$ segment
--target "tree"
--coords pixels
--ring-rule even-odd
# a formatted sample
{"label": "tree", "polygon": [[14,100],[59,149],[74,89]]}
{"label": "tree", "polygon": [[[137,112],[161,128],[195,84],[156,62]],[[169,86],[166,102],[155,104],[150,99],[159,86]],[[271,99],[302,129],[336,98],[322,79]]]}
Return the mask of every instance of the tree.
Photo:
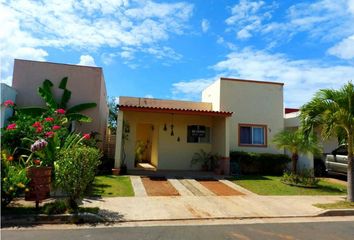
{"label": "tree", "polygon": [[44,101],[47,107],[48,108],[40,107],[28,107],[20,108],[20,111],[26,114],[32,115],[36,115],[41,114],[49,110],[54,111],[58,109],[65,109],[65,115],[69,121],[90,122],[93,120],[86,115],[79,113],[87,109],[89,109],[97,106],[97,103],[84,103],[73,106],[68,109],[67,105],[71,97],[71,91],[66,88],[68,77],[64,77],[61,81],[58,87],[63,90],[63,92],[60,100],[57,102],[52,91],[52,88],[54,85],[50,80],[46,79],[38,89],[38,94]]}
{"label": "tree", "polygon": [[117,122],[117,116],[118,112],[116,99],[115,98],[111,98],[108,102],[109,113],[108,120],[108,127],[113,135],[116,134]]}
{"label": "tree", "polygon": [[326,138],[336,135],[339,137],[345,132],[345,139],[348,149],[348,164],[347,177],[348,195],[347,200],[353,203],[354,197],[353,170],[353,143],[354,121],[354,85],[350,81],[338,90],[330,89],[322,89],[317,92],[310,102],[301,107],[301,123],[305,131],[305,134],[309,134],[317,126],[322,126],[322,136]]}
{"label": "tree", "polygon": [[317,154],[320,150],[316,136],[312,134],[308,135],[309,136],[304,135],[301,129],[293,130],[284,130],[280,132],[274,136],[273,141],[278,148],[283,148],[291,152],[292,168],[292,172],[296,174],[297,170],[297,165],[299,154],[304,153],[304,154],[309,153]]}

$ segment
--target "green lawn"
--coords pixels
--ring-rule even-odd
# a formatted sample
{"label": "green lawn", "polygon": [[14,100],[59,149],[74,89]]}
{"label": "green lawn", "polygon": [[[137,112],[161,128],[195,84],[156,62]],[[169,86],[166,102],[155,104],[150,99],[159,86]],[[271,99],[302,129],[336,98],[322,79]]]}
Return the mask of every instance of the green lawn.
{"label": "green lawn", "polygon": [[341,195],[346,194],[346,187],[342,185],[328,182],[328,181],[321,179],[319,183],[319,188],[306,188],[291,186],[284,184],[280,181],[281,176],[263,176],[248,175],[244,176],[240,176],[235,179],[230,179],[235,183],[257,194],[262,195]]}
{"label": "green lawn", "polygon": [[88,192],[89,197],[90,196],[113,197],[117,197],[134,196],[134,192],[131,183],[130,178],[126,176],[104,175],[102,176],[96,176],[94,181],[91,187]]}
{"label": "green lawn", "polygon": [[352,202],[343,201],[339,201],[334,203],[320,204],[314,204],[314,206],[325,209],[343,209],[354,208],[354,203]]}

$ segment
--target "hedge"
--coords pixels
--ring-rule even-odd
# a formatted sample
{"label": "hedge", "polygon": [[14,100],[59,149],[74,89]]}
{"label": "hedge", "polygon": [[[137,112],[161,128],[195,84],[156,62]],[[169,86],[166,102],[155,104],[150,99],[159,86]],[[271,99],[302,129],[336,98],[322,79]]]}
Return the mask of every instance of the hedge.
{"label": "hedge", "polygon": [[284,171],[286,169],[287,165],[291,160],[289,156],[284,154],[259,153],[238,151],[234,151],[230,153],[230,159],[231,163],[236,163],[236,166],[240,169],[236,169],[242,174],[270,174],[281,175]]}

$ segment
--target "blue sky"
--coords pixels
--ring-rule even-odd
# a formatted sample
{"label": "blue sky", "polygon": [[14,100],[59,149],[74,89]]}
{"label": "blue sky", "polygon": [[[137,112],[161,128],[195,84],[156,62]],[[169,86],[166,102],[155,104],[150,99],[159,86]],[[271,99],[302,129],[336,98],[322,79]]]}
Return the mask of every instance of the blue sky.
{"label": "blue sky", "polygon": [[101,66],[104,71],[108,95],[112,97],[121,96],[130,96],[190,100],[200,100],[200,91],[220,76],[269,81],[285,82],[284,98],[286,107],[298,107],[310,99],[314,92],[322,88],[337,88],[354,78],[354,0],[273,1],[223,0],[169,1],[155,0],[46,0],[40,1],[18,0],[0,0],[0,31],[1,81],[11,84],[13,65],[13,59],[17,58],[75,64]]}

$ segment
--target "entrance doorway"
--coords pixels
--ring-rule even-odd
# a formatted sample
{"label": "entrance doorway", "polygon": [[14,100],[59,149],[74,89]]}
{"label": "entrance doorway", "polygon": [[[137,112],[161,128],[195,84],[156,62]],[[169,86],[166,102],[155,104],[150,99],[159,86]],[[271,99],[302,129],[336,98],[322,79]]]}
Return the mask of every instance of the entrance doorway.
{"label": "entrance doorway", "polygon": [[145,124],[137,124],[136,133],[135,157],[135,167],[137,167],[152,170],[156,168],[156,166],[154,163],[152,153],[154,142],[153,144],[154,138],[154,126],[151,124],[147,124],[143,123]]}

